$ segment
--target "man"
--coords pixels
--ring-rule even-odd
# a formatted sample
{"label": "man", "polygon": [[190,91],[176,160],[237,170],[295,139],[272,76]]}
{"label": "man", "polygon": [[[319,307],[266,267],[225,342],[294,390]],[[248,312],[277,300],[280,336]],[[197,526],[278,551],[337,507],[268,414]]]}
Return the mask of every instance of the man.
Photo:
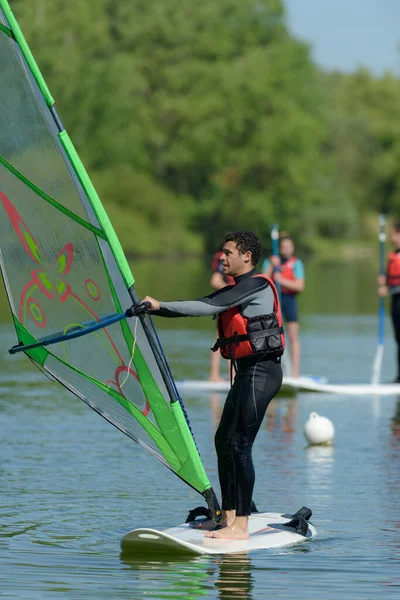
{"label": "man", "polygon": [[221,258],[225,275],[234,276],[235,285],[225,287],[205,297],[187,301],[160,302],[148,296],[142,301],[151,303],[151,309],[157,315],[165,317],[203,316],[218,315],[219,336],[215,348],[219,348],[223,357],[234,360],[237,366],[237,373],[232,387],[227,397],[215,439],[222,499],[223,529],[206,531],[205,536],[232,539],[249,539],[248,518],[251,513],[251,505],[255,476],[252,458],[252,447],[269,403],[279,390],[282,382],[282,373],[280,359],[284,349],[284,339],[278,294],[272,280],[258,273],[255,267],[261,255],[261,245],[254,233],[247,231],[234,231],[226,235]]}
{"label": "man", "polygon": [[388,256],[386,276],[378,276],[378,293],[380,297],[384,297],[390,294],[392,298],[391,309],[392,322],[397,346],[397,374],[394,383],[400,383],[400,222],[395,222],[390,229],[390,241],[394,249]]}
{"label": "man", "polygon": [[287,332],[290,344],[290,351],[292,372],[292,376],[297,378],[300,374],[300,353],[299,330],[298,316],[297,295],[304,290],[304,267],[302,261],[294,256],[294,242],[288,234],[282,234],[279,240],[279,256],[271,256],[269,260],[263,262],[263,273],[267,276],[273,278],[274,282],[280,285],[282,312],[285,319]]}
{"label": "man", "polygon": [[[213,289],[218,290],[228,285],[234,285],[235,281],[233,277],[224,274],[223,262],[221,258],[222,254],[221,250],[214,255],[212,262],[212,274],[210,284]],[[224,381],[220,374],[220,361],[221,357],[220,353],[214,352],[212,350],[210,360],[210,372],[209,381],[215,381],[217,382]]]}

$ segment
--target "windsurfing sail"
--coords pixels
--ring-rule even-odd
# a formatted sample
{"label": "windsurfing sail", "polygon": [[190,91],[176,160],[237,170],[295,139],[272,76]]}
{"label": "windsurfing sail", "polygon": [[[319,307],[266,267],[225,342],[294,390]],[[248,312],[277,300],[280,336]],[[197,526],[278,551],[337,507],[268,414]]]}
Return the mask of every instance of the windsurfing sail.
{"label": "windsurfing sail", "polygon": [[[205,497],[214,516],[219,514],[218,504],[202,463],[181,402],[160,346],[143,314],[126,319],[124,313],[130,306],[138,304],[133,277],[120,244],[104,208],[54,107],[54,101],[7,1],[0,1],[0,265],[19,343],[34,363],[119,429],[155,456],[188,484]],[[85,335],[71,335],[85,329]],[[51,339],[52,345],[39,343]]]}

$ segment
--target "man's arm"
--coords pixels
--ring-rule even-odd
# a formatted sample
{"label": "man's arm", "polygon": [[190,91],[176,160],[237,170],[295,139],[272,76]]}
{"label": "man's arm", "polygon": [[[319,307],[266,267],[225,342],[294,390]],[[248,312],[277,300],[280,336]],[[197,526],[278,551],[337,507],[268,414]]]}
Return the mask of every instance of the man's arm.
{"label": "man's arm", "polygon": [[231,307],[239,305],[245,302],[249,302],[257,297],[260,292],[268,287],[269,283],[263,278],[259,277],[249,277],[234,285],[225,287],[207,296],[194,300],[190,300],[166,302],[160,302],[149,297],[144,298],[143,302],[151,302],[153,307],[152,313],[156,316],[168,317],[205,316],[211,316],[224,311]]}

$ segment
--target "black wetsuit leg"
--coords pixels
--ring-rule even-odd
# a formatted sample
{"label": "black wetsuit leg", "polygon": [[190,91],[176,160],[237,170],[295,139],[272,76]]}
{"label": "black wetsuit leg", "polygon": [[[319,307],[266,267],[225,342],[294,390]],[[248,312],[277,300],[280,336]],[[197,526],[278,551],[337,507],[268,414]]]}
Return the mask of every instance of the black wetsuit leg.
{"label": "black wetsuit leg", "polygon": [[394,294],[392,297],[392,302],[391,313],[393,326],[395,337],[397,344],[397,380],[400,381],[400,294]]}
{"label": "black wetsuit leg", "polygon": [[246,516],[251,514],[251,506],[255,477],[254,467],[252,457],[252,447],[270,402],[279,390],[282,383],[282,372],[280,359],[261,356],[256,356],[238,360],[236,378],[226,400],[221,419],[215,438],[215,443],[218,460],[218,467],[222,498],[222,510],[236,510],[237,516]]}

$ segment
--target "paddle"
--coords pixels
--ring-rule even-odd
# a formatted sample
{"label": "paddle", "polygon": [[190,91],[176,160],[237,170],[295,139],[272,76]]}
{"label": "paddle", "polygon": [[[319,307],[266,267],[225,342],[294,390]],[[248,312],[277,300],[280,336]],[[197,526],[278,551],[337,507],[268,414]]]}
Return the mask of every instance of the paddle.
{"label": "paddle", "polygon": [[[379,303],[379,310],[378,339],[378,344],[372,368],[371,385],[378,385],[380,381],[382,363],[384,346],[384,327],[385,313],[384,298],[380,296]],[[379,233],[379,251],[380,255],[379,266],[379,275],[384,276],[385,274],[385,243],[386,239],[385,222],[385,215],[380,215],[379,220],[380,224]]]}
{"label": "paddle", "polygon": [[[275,224],[271,227],[272,252],[272,256],[279,256],[279,225]],[[280,297],[280,284],[276,282],[275,285],[277,289],[279,295]],[[274,266],[273,272],[275,273],[278,269],[278,268]]]}
{"label": "paddle", "polygon": [[[272,256],[279,256],[279,224],[274,224],[271,228],[272,252]],[[291,361],[288,353],[284,352],[282,359],[282,365],[283,373],[285,377],[290,377],[292,372]],[[280,301],[282,300],[281,295],[281,290],[279,282],[275,282]],[[273,273],[274,273],[280,270],[274,266]]]}

